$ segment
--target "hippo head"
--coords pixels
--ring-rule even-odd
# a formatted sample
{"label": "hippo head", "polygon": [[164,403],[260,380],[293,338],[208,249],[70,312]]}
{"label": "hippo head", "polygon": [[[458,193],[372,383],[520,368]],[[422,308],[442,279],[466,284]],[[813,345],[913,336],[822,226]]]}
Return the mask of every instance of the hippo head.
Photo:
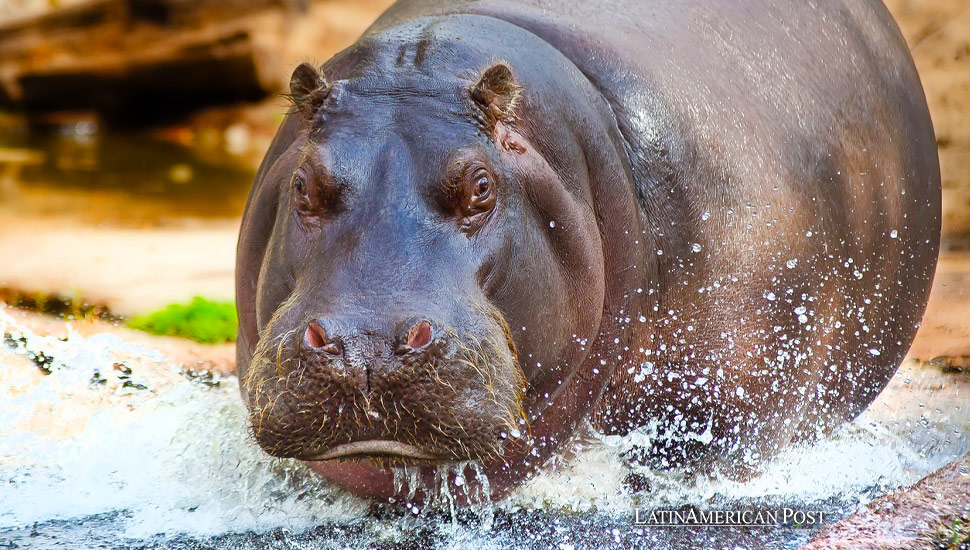
{"label": "hippo head", "polygon": [[[605,290],[601,236],[587,179],[590,167],[577,139],[532,106],[539,97],[512,64],[473,49],[443,48],[436,37],[415,40],[411,32],[367,41],[339,55],[321,70],[303,63],[291,79],[292,108],[260,169],[243,219],[237,269],[237,301],[240,319],[239,374],[256,442],[271,455],[306,460],[331,479],[342,480],[341,467],[378,472],[390,464],[471,461],[501,465],[514,456],[528,456],[536,442],[531,427],[582,362],[600,330]],[[359,493],[385,494],[373,484],[357,483]]]}

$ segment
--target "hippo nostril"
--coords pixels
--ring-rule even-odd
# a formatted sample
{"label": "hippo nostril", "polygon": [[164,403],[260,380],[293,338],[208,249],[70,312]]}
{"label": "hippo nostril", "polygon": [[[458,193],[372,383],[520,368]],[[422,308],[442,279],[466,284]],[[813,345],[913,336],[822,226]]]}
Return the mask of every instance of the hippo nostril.
{"label": "hippo nostril", "polygon": [[336,355],[342,352],[338,343],[330,340],[324,328],[316,321],[311,321],[306,329],[304,337],[306,344],[315,349],[319,349],[325,352]]}
{"label": "hippo nostril", "polygon": [[411,349],[418,349],[422,348],[430,343],[432,335],[432,327],[428,321],[422,320],[413,326],[409,331],[407,337],[407,347]]}
{"label": "hippo nostril", "polygon": [[305,332],[305,342],[311,347],[317,349],[321,348],[327,344],[327,335],[323,328],[315,321],[311,321],[308,326]]}

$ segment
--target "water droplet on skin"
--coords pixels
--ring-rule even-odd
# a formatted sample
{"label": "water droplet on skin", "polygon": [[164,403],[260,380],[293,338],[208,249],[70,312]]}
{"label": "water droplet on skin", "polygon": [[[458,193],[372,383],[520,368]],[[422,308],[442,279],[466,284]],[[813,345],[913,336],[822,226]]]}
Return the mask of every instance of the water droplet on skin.
{"label": "water droplet on skin", "polygon": [[772,292],[768,292],[766,295],[767,300],[771,301],[775,301],[776,299],[776,295]]}
{"label": "water droplet on skin", "polygon": [[551,228],[555,228],[556,226],[556,225],[555,221],[550,221],[549,223],[549,227]]}
{"label": "water droplet on skin", "polygon": [[710,212],[704,212],[702,215],[701,219],[704,221],[708,220],[710,217]]}
{"label": "water droplet on skin", "polygon": [[702,246],[700,244],[696,243],[695,242],[692,246],[692,251],[696,253],[701,251],[702,250]]}
{"label": "water droplet on skin", "polygon": [[786,266],[790,269],[792,269],[796,267],[797,263],[797,259],[791,259],[786,262]]}
{"label": "water droplet on skin", "polygon": [[898,236],[898,232],[897,230],[893,230],[890,232],[890,236],[892,239],[896,239]]}
{"label": "water droplet on skin", "polygon": [[872,348],[871,348],[868,350],[871,355],[875,356],[879,356],[881,353],[878,349]]}

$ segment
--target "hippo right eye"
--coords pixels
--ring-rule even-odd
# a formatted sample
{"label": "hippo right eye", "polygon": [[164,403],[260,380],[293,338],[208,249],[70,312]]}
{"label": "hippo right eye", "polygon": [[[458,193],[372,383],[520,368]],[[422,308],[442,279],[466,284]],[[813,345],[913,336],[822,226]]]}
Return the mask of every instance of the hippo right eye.
{"label": "hippo right eye", "polygon": [[327,178],[320,175],[315,171],[303,165],[293,173],[291,182],[297,211],[304,219],[319,222],[327,212],[338,210],[340,203],[340,190]]}
{"label": "hippo right eye", "polygon": [[486,171],[481,170],[475,177],[473,196],[474,203],[479,204],[486,204],[490,200],[491,182],[489,177]]}
{"label": "hippo right eye", "polygon": [[293,173],[291,180],[292,187],[298,198],[304,199],[307,198],[308,189],[309,185],[307,180],[311,179],[305,164],[298,167]]}

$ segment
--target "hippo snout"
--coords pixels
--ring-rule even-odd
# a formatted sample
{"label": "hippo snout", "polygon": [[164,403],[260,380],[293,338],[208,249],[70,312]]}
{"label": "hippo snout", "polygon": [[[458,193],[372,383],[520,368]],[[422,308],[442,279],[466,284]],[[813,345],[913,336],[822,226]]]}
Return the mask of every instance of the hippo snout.
{"label": "hippo snout", "polygon": [[398,361],[402,364],[433,361],[446,362],[454,359],[456,351],[455,346],[448,346],[448,331],[441,324],[421,317],[407,319],[396,324],[395,328],[383,331],[375,328],[364,328],[357,325],[321,318],[313,319],[307,323],[299,346],[298,357],[300,363],[311,370],[334,371],[326,375],[342,376],[353,380],[357,383],[359,391],[365,394],[371,391],[372,378],[376,381],[387,380],[378,375],[389,365]]}
{"label": "hippo snout", "polygon": [[349,321],[338,316],[314,316],[287,329],[271,325],[256,347],[254,366],[243,381],[250,403],[250,418],[257,443],[271,455],[312,461],[338,459],[375,459],[417,462],[480,459],[501,454],[509,443],[507,433],[527,432],[521,402],[525,384],[508,331],[489,315],[480,321],[478,333],[462,329],[430,316],[410,316],[385,326]]}
{"label": "hippo snout", "polygon": [[[341,355],[343,351],[342,339],[328,332],[325,326],[327,321],[321,320],[311,320],[304,332],[303,344],[312,350],[318,350],[333,355]],[[396,353],[401,354],[420,350],[424,348],[430,343],[434,333],[433,327],[430,321],[422,319],[416,322],[408,329],[406,333],[397,338],[398,344],[395,348]]]}

